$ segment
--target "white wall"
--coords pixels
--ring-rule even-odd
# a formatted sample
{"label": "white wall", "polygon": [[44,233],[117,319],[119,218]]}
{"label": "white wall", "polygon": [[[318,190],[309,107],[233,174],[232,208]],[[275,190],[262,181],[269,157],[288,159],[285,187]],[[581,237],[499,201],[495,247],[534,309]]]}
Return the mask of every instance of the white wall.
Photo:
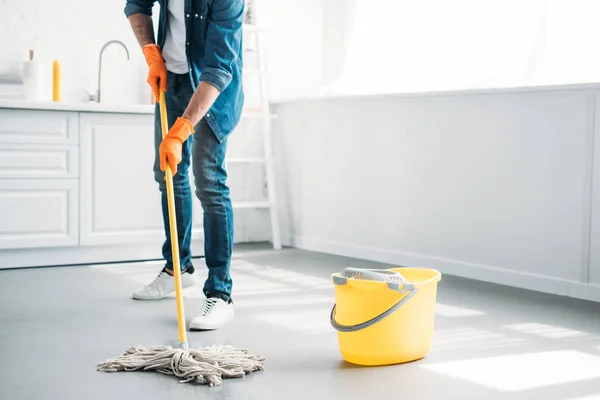
{"label": "white wall", "polygon": [[329,23],[324,17],[324,6],[331,0],[287,0],[284,6],[279,0],[252,0],[256,4],[258,24],[265,28],[265,40],[267,56],[269,98],[283,98],[298,97],[317,94],[321,87],[323,78],[323,30]]}
{"label": "white wall", "polygon": [[[593,146],[598,127],[595,123],[597,90],[581,90],[415,95],[345,99],[341,98],[281,103],[276,105],[279,172],[285,177],[281,195],[284,202],[286,242],[302,248],[402,265],[438,268],[445,273],[579,297],[600,299],[600,287],[584,286],[588,281],[600,285],[600,227],[598,185],[594,190],[594,214],[591,213],[592,165],[598,166],[598,156],[592,164]],[[600,169],[596,168],[595,182],[599,179]],[[589,253],[589,240],[594,251]]]}
{"label": "white wall", "polygon": [[267,29],[265,36],[268,54],[267,60],[269,72],[269,97],[277,101],[285,99],[311,97],[326,94],[335,89],[335,85],[343,69],[349,35],[352,26],[356,0],[290,0],[285,3],[285,7],[281,7],[280,2],[273,0],[253,0],[256,5],[259,24]]}
{"label": "white wall", "polygon": [[339,89],[339,80],[342,76],[350,43],[352,30],[354,25],[357,0],[328,0],[323,3],[324,20],[323,29],[323,66],[322,64],[323,73],[321,93],[325,95],[335,94]]}
{"label": "white wall", "polygon": [[91,92],[97,89],[98,58],[101,48],[107,41],[115,39],[124,42],[130,51],[131,59],[128,63],[124,50],[115,44],[105,51],[103,70],[103,85],[107,102],[148,102],[149,98],[145,81],[147,69],[138,45],[123,11],[125,0],[84,1],[72,0],[5,0],[0,5],[0,46],[2,53],[0,60],[0,73],[5,74],[19,69],[21,62],[26,61],[30,49],[34,50],[37,58],[45,64],[46,98],[51,101],[52,60],[60,60],[62,72],[62,96],[64,101],[79,101],[87,98],[84,88]]}
{"label": "white wall", "polygon": [[[114,103],[127,102],[148,102],[150,97],[146,81],[147,68],[138,45],[123,11],[125,0],[106,0],[99,2],[72,0],[4,0],[0,5],[0,45],[3,50],[0,59],[0,75],[18,73],[21,63],[26,60],[30,49],[35,50],[36,56],[45,63],[46,99],[51,100],[52,61],[56,59],[62,63],[63,101],[79,101],[88,99],[84,90],[93,91],[97,88],[98,57],[103,44],[110,40],[116,39],[125,43],[131,55],[131,61],[127,62],[123,49],[113,44],[105,53],[103,72],[103,87],[106,100]],[[331,19],[336,14],[332,3],[321,0],[290,0],[282,7],[280,2],[272,0],[252,0],[256,8],[255,17],[257,22],[266,29],[265,41],[267,54],[269,97],[284,98],[316,94],[321,89],[325,68],[335,68],[337,58],[335,52],[341,39],[337,33],[344,22]],[[332,52],[329,56],[323,51],[325,43]],[[324,67],[323,57],[328,59],[332,67]],[[0,83],[0,97],[8,93]],[[325,10],[333,23],[324,19]],[[334,0],[342,6],[345,0]],[[329,33],[324,36],[324,25]]]}

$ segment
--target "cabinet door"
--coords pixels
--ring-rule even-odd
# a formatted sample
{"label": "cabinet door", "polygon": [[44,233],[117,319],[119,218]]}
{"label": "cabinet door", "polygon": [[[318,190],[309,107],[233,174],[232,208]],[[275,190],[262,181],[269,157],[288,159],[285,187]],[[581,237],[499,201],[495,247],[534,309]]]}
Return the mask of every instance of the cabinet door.
{"label": "cabinet door", "polygon": [[78,117],[77,112],[42,110],[14,109],[0,109],[0,143],[70,144],[78,144]]}
{"label": "cabinet door", "polygon": [[77,145],[65,144],[4,144],[0,143],[0,178],[78,178],[78,149]]}
{"label": "cabinet door", "polygon": [[118,114],[82,113],[80,117],[81,242],[82,245],[160,241],[163,236],[159,191],[152,174],[153,152],[153,119],[152,115],[134,114]]}
{"label": "cabinet door", "polygon": [[[80,124],[81,237],[81,245],[146,242],[155,243],[160,246],[164,240],[164,232],[159,188],[154,179],[153,171],[154,153],[154,115],[139,114],[81,113]],[[202,219],[197,214],[194,219]]]}
{"label": "cabinet door", "polygon": [[0,179],[0,249],[6,249],[59,246],[78,245],[78,181],[74,179],[49,179],[45,180],[31,179],[18,180],[14,179]]}

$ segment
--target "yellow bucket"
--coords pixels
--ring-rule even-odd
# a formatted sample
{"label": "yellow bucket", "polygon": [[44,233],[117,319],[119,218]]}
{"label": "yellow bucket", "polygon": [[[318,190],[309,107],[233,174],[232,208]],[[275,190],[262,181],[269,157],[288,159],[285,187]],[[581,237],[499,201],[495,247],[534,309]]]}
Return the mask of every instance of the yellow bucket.
{"label": "yellow bucket", "polygon": [[409,268],[395,268],[384,270],[360,269],[348,268],[341,273],[332,274],[336,297],[336,303],[333,307],[330,318],[331,324],[338,332],[339,349],[344,360],[353,364],[370,366],[395,364],[409,362],[424,358],[429,351],[433,335],[437,292],[437,284],[441,278],[441,272],[431,269]]}

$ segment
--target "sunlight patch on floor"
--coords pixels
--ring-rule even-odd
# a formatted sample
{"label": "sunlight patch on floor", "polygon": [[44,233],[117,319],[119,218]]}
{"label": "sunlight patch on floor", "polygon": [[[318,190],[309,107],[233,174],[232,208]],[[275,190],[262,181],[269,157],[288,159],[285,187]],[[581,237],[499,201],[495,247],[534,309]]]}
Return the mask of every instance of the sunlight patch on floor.
{"label": "sunlight patch on floor", "polygon": [[156,275],[161,271],[164,265],[162,262],[154,261],[150,261],[146,262],[127,263],[121,264],[97,264],[89,266],[90,269],[98,270],[104,272],[110,273],[116,275],[123,275],[136,274],[140,272],[147,272],[152,271]]}
{"label": "sunlight patch on floor", "polygon": [[261,292],[276,289],[296,289],[282,282],[277,282],[275,281],[262,279],[245,273],[236,273],[232,275],[233,279],[233,289],[235,293],[240,294],[246,291],[257,291]]}
{"label": "sunlight patch on floor", "polygon": [[[287,271],[261,266],[240,259],[232,261],[232,274],[234,281],[234,296],[270,295],[280,293],[292,293],[302,290],[302,285],[290,285],[290,276]],[[163,267],[163,263],[158,261],[118,264],[92,265],[90,268],[124,278],[134,282],[140,286],[148,284],[154,280]],[[202,290],[203,284],[209,274],[206,266],[196,267],[194,275],[197,282],[195,287],[184,290],[185,297],[191,299],[204,297]],[[295,278],[304,282],[311,282],[314,277],[296,273]],[[267,273],[266,275],[256,274],[257,271]],[[166,297],[173,297],[176,295],[172,294]]]}
{"label": "sunlight patch on floor", "polygon": [[329,279],[316,277],[292,271],[266,266],[264,269],[256,271],[255,274],[266,278],[306,287],[317,288],[333,288],[332,284]]}
{"label": "sunlight patch on floor", "polygon": [[[258,278],[244,273],[235,273],[233,277],[233,296],[236,298],[246,296],[271,296],[275,294],[288,293],[292,293],[300,291],[300,288],[292,287],[286,284]],[[195,287],[186,289],[185,294],[186,298],[199,298],[204,297],[203,290],[202,291],[204,282],[207,277],[207,273],[205,273],[196,275],[196,279],[198,283]]]}
{"label": "sunlight patch on floor", "polygon": [[441,303],[437,303],[435,307],[435,314],[445,317],[465,317],[474,316],[485,315],[485,313],[481,311],[467,308],[452,306]]}
{"label": "sunlight patch on floor", "polygon": [[260,321],[295,332],[299,332],[307,334],[317,334],[330,333],[334,332],[329,320],[330,309],[324,309],[303,310],[296,310],[292,312],[280,312],[264,313],[256,316],[255,318]]}
{"label": "sunlight patch on floor", "polygon": [[258,296],[263,295],[270,296],[276,294],[282,294],[299,292],[301,289],[285,287],[277,288],[271,288],[266,290],[259,287],[251,287],[245,288],[240,288],[234,289],[234,296],[237,298],[245,296]]}
{"label": "sunlight patch on floor", "polygon": [[524,343],[524,340],[520,338],[512,338],[504,334],[489,331],[480,329],[470,328],[458,328],[454,329],[441,329],[434,331],[431,349],[432,351],[451,350],[463,348],[474,348],[478,347],[487,349],[500,347],[511,346]]}
{"label": "sunlight patch on floor", "polygon": [[600,378],[600,357],[577,351],[566,350],[559,351],[523,354],[517,354],[479,359],[471,359],[433,364],[424,364],[419,367],[447,376],[485,386],[489,388],[501,391],[521,391]]}
{"label": "sunlight patch on floor", "polygon": [[[297,291],[303,288],[318,289],[329,289],[333,290],[333,286],[329,278],[322,278],[274,267],[261,265],[249,262],[242,259],[234,259],[231,263],[231,273],[234,280],[236,295],[259,294],[271,290],[281,293]],[[160,261],[149,261],[145,262],[114,264],[94,265],[89,268],[114,275],[124,277],[141,285],[149,284],[161,271],[164,263]],[[197,265],[195,275],[200,285],[207,278],[208,270],[205,265]],[[193,297],[197,294],[193,291],[189,294]]]}
{"label": "sunlight patch on floor", "polygon": [[118,264],[103,264],[90,266],[90,268],[99,271],[125,278],[141,286],[148,284],[156,278],[164,266],[164,263],[159,261],[149,261],[145,262],[128,263]]}
{"label": "sunlight patch on floor", "polygon": [[578,338],[590,336],[588,333],[545,324],[537,323],[522,323],[520,324],[516,324],[505,326],[506,328],[524,333],[538,335],[547,338],[557,339]]}
{"label": "sunlight patch on floor", "polygon": [[293,309],[289,307],[303,305],[326,304],[333,306],[334,302],[334,299],[329,297],[316,295],[314,296],[305,296],[301,297],[297,296],[291,297],[271,297],[248,299],[243,299],[236,302],[236,308],[268,307],[285,307],[290,310]]}
{"label": "sunlight patch on floor", "polygon": [[236,271],[249,272],[255,272],[260,270],[265,267],[246,261],[246,260],[241,259],[232,259],[231,264],[231,269]]}

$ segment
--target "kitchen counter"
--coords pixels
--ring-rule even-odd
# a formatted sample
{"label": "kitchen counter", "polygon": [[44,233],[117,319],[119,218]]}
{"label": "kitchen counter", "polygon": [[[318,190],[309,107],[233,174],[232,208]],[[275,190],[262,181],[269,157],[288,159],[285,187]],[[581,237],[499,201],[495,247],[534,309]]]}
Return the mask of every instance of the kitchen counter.
{"label": "kitchen counter", "polygon": [[[164,232],[160,202],[155,201],[158,191],[152,170],[154,159],[154,118],[152,105],[87,104],[18,101],[0,101],[0,269],[8,268],[154,259],[160,259]],[[194,254],[203,254],[201,236],[195,235]],[[197,213],[193,226],[197,233],[202,223],[202,213]]]}
{"label": "kitchen counter", "polygon": [[[160,259],[165,234],[158,188],[153,171],[155,153],[153,105],[135,104],[130,105],[57,102],[40,102],[3,99],[0,103],[0,269],[10,268],[150,260]],[[196,256],[204,255],[203,218],[200,202],[194,201],[192,253]],[[253,176],[240,169],[243,175],[233,179],[232,186],[238,187],[241,199],[255,193],[248,179],[255,176],[257,186],[262,180],[259,168]],[[264,240],[246,228],[246,223],[255,223],[256,217],[250,214],[240,216],[238,240]],[[253,208],[262,213],[262,201],[244,202],[238,206]],[[250,110],[245,113],[250,118],[264,118],[265,114]],[[249,143],[260,147],[260,141],[251,139]],[[260,230],[266,232],[268,219]]]}
{"label": "kitchen counter", "polygon": [[114,113],[141,114],[153,114],[155,109],[154,105],[146,104],[124,104],[85,102],[78,103],[72,102],[54,102],[50,101],[44,102],[31,101],[18,99],[0,99],[0,108],[9,109],[22,109],[60,111],[100,112]]}

